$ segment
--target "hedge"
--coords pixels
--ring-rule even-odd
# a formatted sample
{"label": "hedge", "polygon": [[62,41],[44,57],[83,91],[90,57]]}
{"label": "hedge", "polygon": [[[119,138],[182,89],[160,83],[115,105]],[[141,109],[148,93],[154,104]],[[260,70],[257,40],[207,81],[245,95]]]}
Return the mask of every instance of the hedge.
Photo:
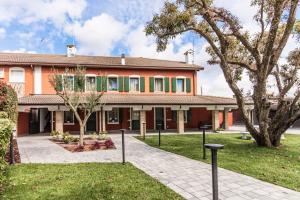
{"label": "hedge", "polygon": [[14,122],[16,122],[17,118],[17,108],[18,100],[17,95],[14,89],[9,85],[1,81],[0,82],[0,111],[3,111],[7,113],[8,114],[8,118]]}
{"label": "hedge", "polygon": [[[5,161],[5,157],[9,144],[10,137],[12,133],[13,127],[13,123],[7,118],[0,118],[0,191],[1,193],[1,188],[3,188],[3,185],[6,177],[5,176],[5,172],[7,165],[7,164]],[[4,115],[3,112],[0,112],[1,113],[0,117],[5,117],[5,113]]]}

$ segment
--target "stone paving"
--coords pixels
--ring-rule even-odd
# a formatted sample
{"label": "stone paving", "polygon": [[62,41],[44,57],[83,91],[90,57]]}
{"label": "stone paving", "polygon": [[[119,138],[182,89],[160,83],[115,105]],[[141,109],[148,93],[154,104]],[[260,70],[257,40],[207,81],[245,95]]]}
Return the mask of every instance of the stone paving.
{"label": "stone paving", "polygon": [[[202,162],[194,160],[158,149],[149,146],[129,135],[126,135],[126,160],[178,193],[188,200],[208,200],[212,199],[211,188],[211,166]],[[59,146],[49,141],[47,136],[35,136],[18,138],[19,149],[22,163],[67,163],[90,162],[121,162],[121,135],[111,135],[112,138],[116,145],[117,149],[113,150],[76,153],[71,153]],[[268,183],[243,175],[223,169],[219,168],[219,200],[300,200],[300,193],[295,191],[291,190]]]}

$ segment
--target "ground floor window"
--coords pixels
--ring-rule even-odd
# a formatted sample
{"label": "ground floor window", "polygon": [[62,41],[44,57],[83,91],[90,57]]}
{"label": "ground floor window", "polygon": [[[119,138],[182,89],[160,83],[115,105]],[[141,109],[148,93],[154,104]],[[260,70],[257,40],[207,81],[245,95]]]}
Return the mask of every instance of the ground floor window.
{"label": "ground floor window", "polygon": [[108,124],[119,124],[119,108],[113,108],[112,110],[107,112]]}
{"label": "ground floor window", "polygon": [[73,111],[65,111],[64,114],[64,123],[67,124],[74,124],[74,115]]}

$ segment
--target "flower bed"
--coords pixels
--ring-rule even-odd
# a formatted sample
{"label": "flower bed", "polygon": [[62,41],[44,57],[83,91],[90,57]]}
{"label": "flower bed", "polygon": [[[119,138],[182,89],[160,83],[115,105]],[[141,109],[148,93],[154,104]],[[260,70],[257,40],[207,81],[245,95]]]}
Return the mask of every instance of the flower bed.
{"label": "flower bed", "polygon": [[88,137],[84,138],[84,145],[82,146],[79,145],[79,138],[73,136],[68,133],[60,133],[54,132],[53,134],[52,132],[53,139],[52,137],[51,141],[59,145],[65,149],[71,152],[80,152],[89,151],[100,150],[115,149],[115,146],[111,138],[105,136],[107,135],[103,134],[94,134],[90,137]]}
{"label": "flower bed", "polygon": [[[14,159],[15,163],[21,163],[21,161],[18,147],[17,142],[17,140],[15,139],[13,140],[14,150]],[[10,161],[10,149],[8,148],[5,158],[6,162],[9,163]]]}

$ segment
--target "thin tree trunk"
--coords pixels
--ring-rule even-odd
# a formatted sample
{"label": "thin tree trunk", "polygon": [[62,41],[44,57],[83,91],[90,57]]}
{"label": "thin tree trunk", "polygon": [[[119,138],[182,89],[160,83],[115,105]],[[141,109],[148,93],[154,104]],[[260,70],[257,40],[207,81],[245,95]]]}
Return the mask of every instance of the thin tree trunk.
{"label": "thin tree trunk", "polygon": [[84,144],[83,137],[84,139],[84,125],[82,124],[80,124],[80,146],[83,146]]}

